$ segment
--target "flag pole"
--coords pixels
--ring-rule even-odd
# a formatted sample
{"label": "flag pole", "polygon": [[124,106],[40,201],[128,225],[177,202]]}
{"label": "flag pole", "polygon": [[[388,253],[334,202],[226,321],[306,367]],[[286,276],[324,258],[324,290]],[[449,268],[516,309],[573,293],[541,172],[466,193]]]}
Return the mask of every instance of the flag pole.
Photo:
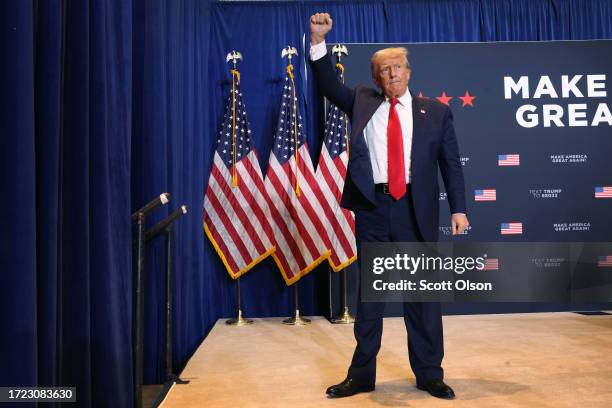
{"label": "flag pole", "polygon": [[328,271],[328,304],[329,312],[327,316],[327,319],[331,322],[334,318],[334,314],[332,288],[332,271],[333,271],[330,265],[328,263],[327,273]]}
{"label": "flag pole", "polygon": [[[293,125],[293,132],[295,147],[295,187],[294,185],[296,197],[299,197],[301,193],[299,183],[299,169],[298,128],[297,123],[298,119],[297,96],[293,72],[292,57],[293,55],[297,56],[298,55],[296,47],[288,46],[282,50],[281,55],[282,58],[287,57],[288,63],[286,70],[288,76],[291,80],[291,84],[293,97],[292,99],[293,113],[292,121]],[[311,321],[308,319],[301,317],[299,306],[299,282],[294,283],[294,290],[295,312],[294,316],[283,320],[282,323],[288,325],[308,325]]]}
{"label": "flag pole", "polygon": [[[346,267],[341,270],[342,278],[342,294],[343,312],[339,315],[331,319],[331,324],[350,324],[354,323],[355,319],[350,313],[348,305],[348,298],[347,294],[348,290],[347,275]],[[332,49],[332,53],[336,56],[337,60],[336,66],[340,71],[342,83],[344,83],[344,71],[345,69],[341,62],[342,55],[348,55],[348,50],[346,46],[337,43]],[[348,126],[347,114],[344,115],[346,144],[347,150],[347,156],[349,153]]]}
{"label": "flag pole", "polygon": [[309,325],[311,322],[311,320],[306,318],[301,317],[300,313],[299,304],[299,282],[294,283],[295,309],[295,315],[282,321],[283,324],[290,325]]}
{"label": "flag pole", "polygon": [[240,276],[236,279],[237,295],[237,311],[238,315],[236,318],[228,319],[226,322],[226,324],[239,327],[251,324],[253,324],[253,320],[249,319],[243,317],[243,312],[241,306],[241,293]]}
{"label": "flag pole", "polygon": [[291,60],[293,55],[298,55],[296,47],[288,46],[281,51],[281,58],[287,57],[288,63],[286,70],[288,76],[291,80],[292,90],[293,98],[292,96],[293,116],[292,118],[295,149],[294,155],[295,161],[295,185],[294,187],[296,196],[300,196],[301,192],[299,184],[299,172],[300,164],[299,166],[298,131],[298,124],[297,126],[298,119],[297,96],[293,71],[294,67]]}
{"label": "flag pole", "polygon": [[355,318],[350,313],[348,305],[348,298],[347,293],[348,289],[347,278],[347,272],[345,267],[341,272],[342,276],[342,294],[343,310],[342,314],[332,319],[331,322],[333,324],[351,324],[355,322]]}
{"label": "flag pole", "polygon": [[[233,65],[232,74],[232,187],[238,187],[238,180],[236,166],[236,87],[236,83],[240,81],[240,74],[237,68],[237,61],[242,59],[241,53],[234,50],[226,55],[226,62],[232,61]],[[237,318],[227,319],[226,324],[233,326],[239,327],[252,324],[254,320],[247,319],[243,317],[243,312],[241,306],[241,293],[240,276],[238,276],[236,280],[237,296]]]}

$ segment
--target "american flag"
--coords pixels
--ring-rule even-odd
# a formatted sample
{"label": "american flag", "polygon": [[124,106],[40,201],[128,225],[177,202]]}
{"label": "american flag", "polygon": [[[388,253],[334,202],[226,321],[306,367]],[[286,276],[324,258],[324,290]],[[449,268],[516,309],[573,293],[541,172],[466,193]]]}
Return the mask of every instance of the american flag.
{"label": "american flag", "polygon": [[326,123],[323,143],[316,173],[316,177],[324,197],[323,207],[326,220],[325,225],[327,233],[330,238],[332,251],[329,258],[329,263],[334,271],[338,271],[347,266],[356,259],[355,222],[353,213],[340,207],[340,201],[344,185],[348,160],[348,121],[344,113],[332,104],[329,108]]}
{"label": "american flag", "polygon": [[326,218],[321,204],[324,198],[316,179],[314,170],[304,135],[296,90],[292,75],[292,70],[288,69],[285,79],[274,143],[269,159],[269,163],[265,183],[269,198],[269,206],[276,247],[276,251],[273,256],[287,284],[294,283],[329,256],[330,241],[326,232]]}
{"label": "american flag", "polygon": [[518,154],[505,154],[503,155],[498,155],[498,166],[519,166],[520,164],[520,155]]}
{"label": "american flag", "polygon": [[601,187],[595,187],[595,198],[612,198],[612,187],[610,186],[605,186]]}
{"label": "american flag", "polygon": [[223,121],[218,137],[212,168],[204,201],[204,229],[220,257],[228,272],[234,279],[245,273],[256,264],[274,251],[272,230],[268,220],[269,216],[265,186],[254,146],[237,72],[233,71],[233,89],[228,98]]}
{"label": "american flag", "polygon": [[523,232],[522,227],[522,223],[518,222],[512,222],[510,223],[502,223],[500,229],[500,231],[501,235],[514,234],[522,234]]}
{"label": "american flag", "polygon": [[496,190],[494,189],[482,189],[480,190],[475,190],[474,197],[475,201],[496,201]]}
{"label": "american flag", "polygon": [[499,262],[498,258],[487,258],[485,261],[483,268],[480,270],[498,270],[499,268]]}
{"label": "american flag", "polygon": [[598,264],[597,262],[598,267],[612,267],[612,256],[608,255],[604,256],[598,256]]}

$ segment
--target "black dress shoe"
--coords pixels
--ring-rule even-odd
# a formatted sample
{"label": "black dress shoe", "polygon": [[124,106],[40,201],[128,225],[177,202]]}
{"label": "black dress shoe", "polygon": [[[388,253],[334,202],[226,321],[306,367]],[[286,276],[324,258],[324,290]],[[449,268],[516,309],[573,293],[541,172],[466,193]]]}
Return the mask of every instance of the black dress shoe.
{"label": "black dress shoe", "polygon": [[375,385],[368,385],[360,384],[356,383],[354,379],[347,378],[339,384],[331,386],[326,390],[326,394],[327,394],[329,398],[339,398],[351,396],[358,393],[365,392],[370,392],[375,389]]}
{"label": "black dress shoe", "polygon": [[455,399],[455,394],[451,387],[446,384],[440,379],[435,379],[423,384],[417,384],[417,388],[421,390],[429,392],[432,396],[443,399]]}

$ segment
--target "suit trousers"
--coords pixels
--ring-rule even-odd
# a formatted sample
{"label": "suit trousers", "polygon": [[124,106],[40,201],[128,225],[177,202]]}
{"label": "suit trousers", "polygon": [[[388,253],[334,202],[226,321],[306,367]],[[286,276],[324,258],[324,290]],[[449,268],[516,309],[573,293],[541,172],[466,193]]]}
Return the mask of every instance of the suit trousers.
{"label": "suit trousers", "polygon": [[[408,336],[408,354],[411,367],[416,377],[417,384],[423,384],[433,379],[443,379],[443,371],[441,364],[444,354],[441,306],[439,302],[433,303],[404,302],[403,307],[404,320]],[[355,212],[357,247],[359,252],[361,242],[418,242],[423,240],[417,226],[410,189],[400,200],[395,200],[389,195],[382,192],[376,192],[376,207],[371,210],[359,210]],[[370,385],[376,382],[376,357],[381,345],[385,302],[362,302],[359,296],[354,332],[357,344],[348,373],[357,383]]]}

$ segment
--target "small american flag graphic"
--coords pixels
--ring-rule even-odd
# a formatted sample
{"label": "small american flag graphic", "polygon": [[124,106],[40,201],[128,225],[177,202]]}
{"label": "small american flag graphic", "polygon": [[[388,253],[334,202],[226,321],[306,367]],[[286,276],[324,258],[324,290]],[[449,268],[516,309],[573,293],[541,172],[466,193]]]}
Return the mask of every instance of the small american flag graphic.
{"label": "small american flag graphic", "polygon": [[612,267],[612,256],[608,255],[604,256],[598,256],[598,260],[597,265],[599,267]]}
{"label": "small american flag graphic", "polygon": [[480,270],[498,270],[499,268],[499,262],[498,258],[487,258],[484,263],[484,267]]}
{"label": "small american flag graphic", "polygon": [[498,166],[519,166],[520,164],[520,155],[518,154],[504,154],[502,155],[498,155]]}
{"label": "small american flag graphic", "polygon": [[595,187],[595,198],[612,198],[612,186],[602,186],[600,187]]}
{"label": "small american flag graphic", "polygon": [[522,234],[523,232],[522,223],[518,222],[512,222],[510,223],[502,223],[500,227],[500,231],[501,235]]}
{"label": "small american flag graphic", "polygon": [[478,189],[480,190],[475,190],[474,195],[474,200],[477,201],[496,201],[496,190],[494,189]]}

